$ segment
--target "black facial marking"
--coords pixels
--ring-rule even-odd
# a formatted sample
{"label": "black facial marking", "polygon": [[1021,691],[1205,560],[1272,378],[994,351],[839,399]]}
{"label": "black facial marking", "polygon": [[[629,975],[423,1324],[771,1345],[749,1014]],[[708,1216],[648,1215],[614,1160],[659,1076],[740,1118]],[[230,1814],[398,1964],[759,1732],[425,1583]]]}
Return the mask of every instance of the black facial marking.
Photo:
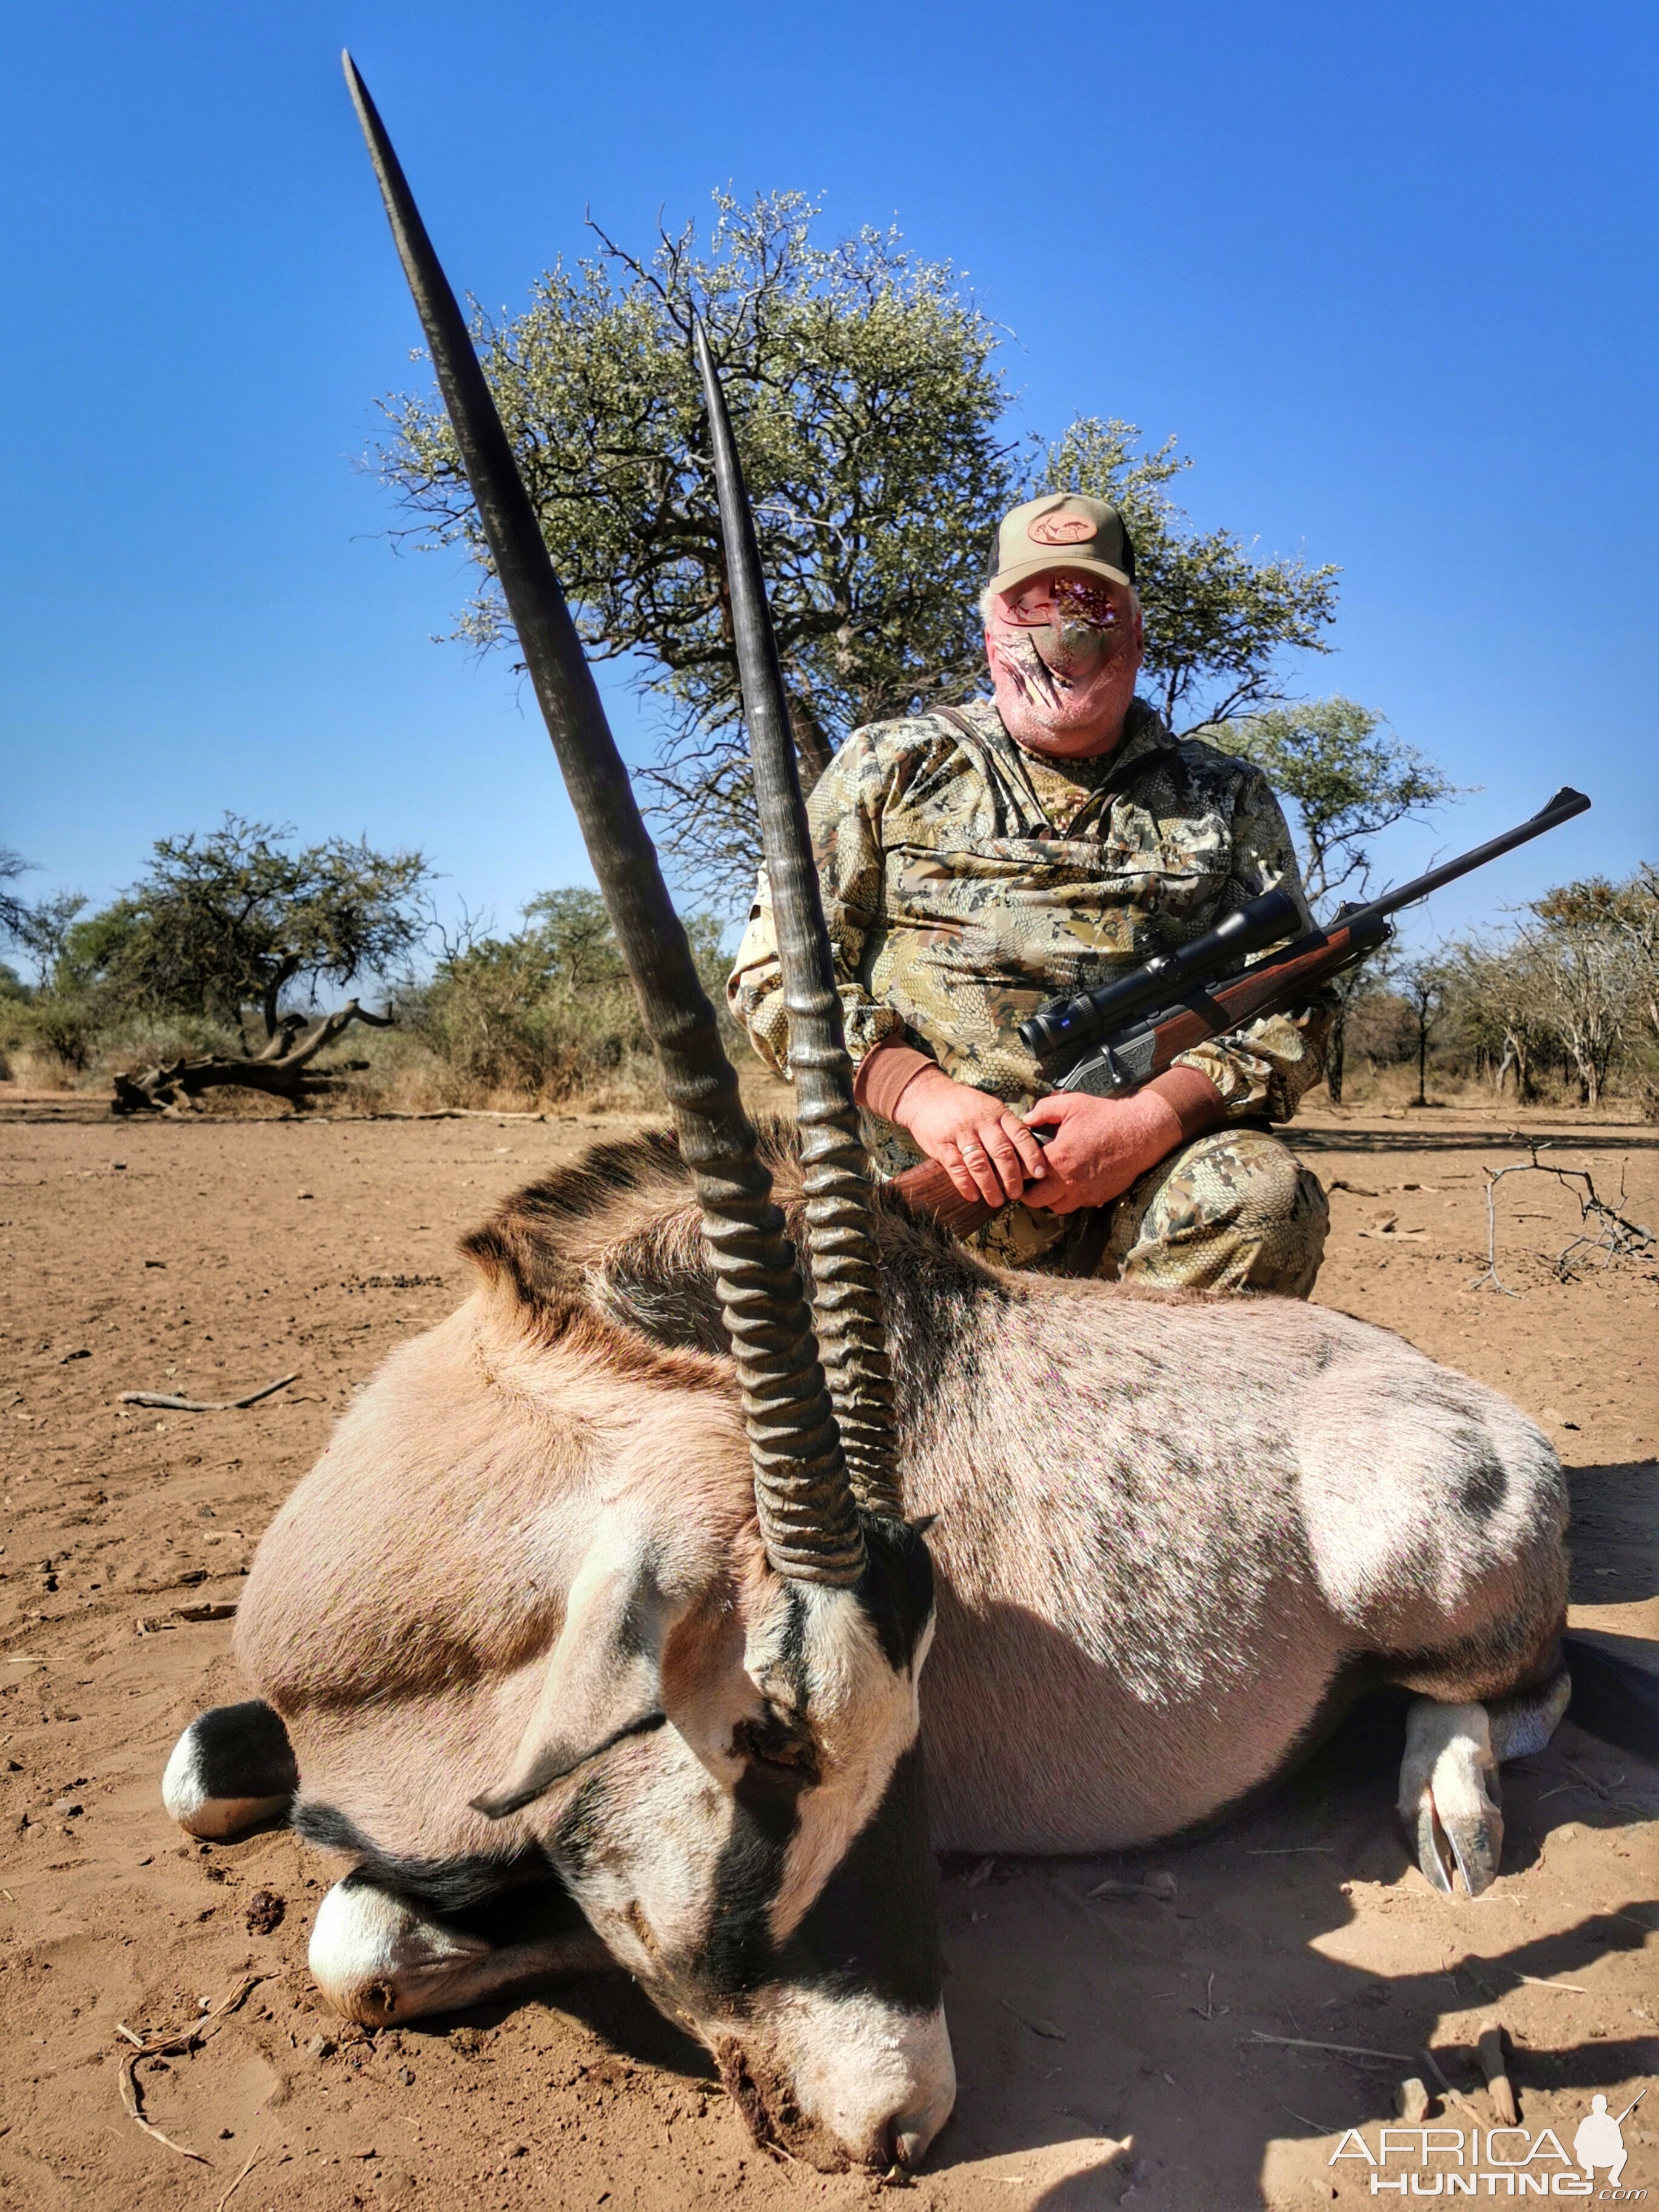
{"label": "black facial marking", "polygon": [[921,1532],[903,1524],[860,1515],[866,1537],[866,1565],[853,1593],[872,1626],[889,1665],[896,1673],[912,1666],[915,1650],[934,1606],[934,1583],[931,1558]]}
{"label": "black facial marking", "polygon": [[821,1770],[817,1746],[807,1723],[792,1723],[769,1706],[761,1716],[739,1720],[732,1729],[731,1753],[763,1777],[768,1774],[784,1779],[793,1779],[795,1787],[819,1781]]}
{"label": "black facial marking", "polygon": [[296,1806],[291,1825],[302,1838],[323,1848],[357,1854],[362,1863],[346,1879],[349,1884],[377,1887],[401,1895],[440,1912],[453,1912],[478,1905],[507,1889],[548,1879],[548,1861],[540,1849],[531,1844],[501,1857],[475,1856],[443,1861],[406,1858],[382,1851],[349,1816],[333,1807],[313,1802]]}
{"label": "black facial marking", "polygon": [[928,1843],[922,1752],[918,1743],[896,1762],[880,1804],[778,1955],[775,1972],[791,1985],[816,1987],[836,1994],[867,1993],[917,2010],[930,2009],[939,2002],[943,1976],[934,1863]]}
{"label": "black facial marking", "polygon": [[604,1773],[594,1773],[580,1784],[568,1800],[548,1846],[549,1854],[562,1870],[570,1876],[580,1875],[592,1857],[604,1849],[607,1822],[612,1808],[613,1794]]}
{"label": "black facial marking", "polygon": [[704,1953],[697,1962],[697,1976],[714,1998],[711,2009],[775,1978],[775,1951],[769,1924],[770,1909],[781,1885],[789,1844],[798,1824],[801,1778],[792,1771],[753,1764],[746,1767],[734,1790],[735,1818],[714,1869]]}
{"label": "black facial marking", "polygon": [[284,1725],[273,1707],[260,1699],[204,1711],[191,1725],[189,1732],[200,1787],[211,1798],[272,1797],[290,1795],[299,1787],[298,1769]]}
{"label": "black facial marking", "polygon": [[770,1918],[797,1823],[799,1788],[752,1767],[735,1792],[741,1815],[717,1869],[705,1950],[696,1965],[710,2009],[731,2006],[755,1990],[779,1983],[841,1995],[867,1994],[918,2011],[939,2003],[943,1974],[933,1859],[929,1847],[921,1751],[915,1745],[897,1761],[881,1802],[799,1924],[781,1948],[772,1938]]}

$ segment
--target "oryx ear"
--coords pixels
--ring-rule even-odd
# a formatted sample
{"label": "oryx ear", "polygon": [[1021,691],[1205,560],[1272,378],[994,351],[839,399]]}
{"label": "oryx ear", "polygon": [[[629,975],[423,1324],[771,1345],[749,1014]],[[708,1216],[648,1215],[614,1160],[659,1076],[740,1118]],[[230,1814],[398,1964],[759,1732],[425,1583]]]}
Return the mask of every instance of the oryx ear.
{"label": "oryx ear", "polygon": [[626,1737],[662,1725],[660,1660],[669,1609],[648,1557],[633,1533],[601,1535],[589,1551],[569,1589],[564,1623],[550,1660],[545,1679],[514,1762],[513,1778],[501,1787],[471,1799],[472,1808],[496,1820],[521,1808],[581,1764]]}

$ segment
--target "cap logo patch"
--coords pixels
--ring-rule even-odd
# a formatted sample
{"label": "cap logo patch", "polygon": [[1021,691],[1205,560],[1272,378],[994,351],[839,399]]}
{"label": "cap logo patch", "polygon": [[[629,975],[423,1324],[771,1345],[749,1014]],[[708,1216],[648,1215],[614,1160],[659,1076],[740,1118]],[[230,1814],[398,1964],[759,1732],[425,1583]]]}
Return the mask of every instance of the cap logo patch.
{"label": "cap logo patch", "polygon": [[1027,535],[1034,542],[1047,546],[1075,544],[1093,538],[1096,534],[1096,524],[1086,516],[1059,511],[1053,511],[1035,518],[1027,527]]}

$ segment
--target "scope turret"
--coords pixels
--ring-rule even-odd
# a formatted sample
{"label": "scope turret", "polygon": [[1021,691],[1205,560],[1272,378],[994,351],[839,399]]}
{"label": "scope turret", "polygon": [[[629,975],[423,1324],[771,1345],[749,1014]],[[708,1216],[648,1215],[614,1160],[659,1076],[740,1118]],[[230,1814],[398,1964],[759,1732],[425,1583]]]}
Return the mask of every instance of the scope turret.
{"label": "scope turret", "polygon": [[1139,1014],[1173,1003],[1188,986],[1210,978],[1221,966],[1298,933],[1303,917],[1293,898],[1277,889],[1257,897],[1177,951],[1152,959],[1115,981],[1066,999],[1053,1000],[1019,1027],[1019,1037],[1042,1066],[1073,1056],[1107,1030],[1117,1028]]}

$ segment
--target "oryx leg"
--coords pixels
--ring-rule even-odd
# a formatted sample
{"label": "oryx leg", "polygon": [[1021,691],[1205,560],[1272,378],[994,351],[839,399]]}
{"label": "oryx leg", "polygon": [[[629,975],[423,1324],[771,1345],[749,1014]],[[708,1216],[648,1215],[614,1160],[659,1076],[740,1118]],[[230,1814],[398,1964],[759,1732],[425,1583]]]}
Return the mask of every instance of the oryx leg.
{"label": "oryx leg", "polygon": [[451,1925],[416,1902],[380,1886],[360,1869],[330,1889],[319,1911],[309,1948],[309,1966],[327,2003],[347,2018],[377,2026],[462,2008],[501,1996],[511,1988],[569,1973],[607,1969],[616,1963],[602,1942],[586,1927],[526,1942],[498,1945]]}
{"label": "oryx leg", "polygon": [[1454,1870],[1462,1875],[1468,1894],[1476,1897],[1490,1887],[1498,1870],[1504,1828],[1498,1769],[1504,1760],[1531,1755],[1546,1747],[1567,1706],[1572,1686],[1563,1668],[1545,1684],[1498,1701],[1449,1705],[1420,1697],[1409,1710],[1399,1801],[1401,1816],[1414,1841],[1419,1864],[1431,1882],[1449,1895],[1454,1889]]}

